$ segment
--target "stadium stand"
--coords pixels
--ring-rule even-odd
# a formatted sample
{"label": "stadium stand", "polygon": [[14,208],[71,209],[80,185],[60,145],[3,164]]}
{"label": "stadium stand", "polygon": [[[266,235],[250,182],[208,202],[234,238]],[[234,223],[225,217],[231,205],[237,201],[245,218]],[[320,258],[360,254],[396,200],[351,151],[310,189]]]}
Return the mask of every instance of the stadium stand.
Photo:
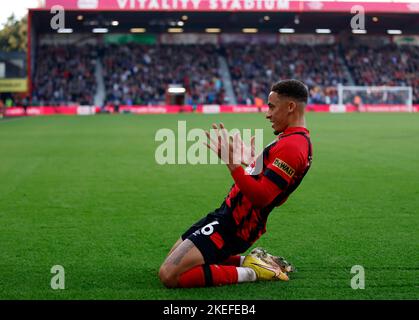
{"label": "stadium stand", "polygon": [[[333,104],[338,102],[337,91],[337,84],[378,85],[405,85],[414,87],[414,103],[419,103],[419,46],[410,46],[384,45],[378,48],[357,44],[356,46],[326,45],[287,45],[267,44],[255,46],[249,46],[245,44],[227,44],[220,48],[210,44],[200,45],[153,45],[125,44],[100,47],[86,46],[81,47],[44,45],[39,48],[35,65],[35,72],[31,105],[67,105],[71,104],[92,105],[97,84],[94,76],[96,59],[100,58],[103,66],[103,74],[106,92],[105,105],[157,105],[167,103],[165,94],[168,84],[181,84],[187,90],[185,105],[226,103],[224,89],[225,85],[221,78],[218,63],[219,54],[225,56],[228,63],[232,83],[238,104],[257,104],[257,100],[266,101],[266,88],[279,79],[290,78],[297,78],[306,82],[310,90],[310,104]],[[392,102],[390,96],[384,102]]]}
{"label": "stadium stand", "polygon": [[42,45],[37,52],[37,58],[35,66],[35,75],[33,81],[33,91],[31,104],[35,106],[38,105],[69,105],[73,104],[88,105],[92,105],[96,86],[94,74],[97,51],[93,46],[85,46],[81,47],[71,46]]}
{"label": "stadium stand", "polygon": [[[419,48],[416,46],[398,46],[394,44],[389,44],[376,47],[361,45],[355,47],[355,48],[347,46],[344,50],[344,55],[346,62],[356,84],[365,86],[376,85],[401,86],[413,86],[413,99],[414,103],[419,103]],[[392,102],[391,96],[384,102]]]}
{"label": "stadium stand", "polygon": [[265,94],[267,88],[278,79],[293,78],[297,78],[302,80],[308,85],[311,90],[310,103],[337,103],[336,86],[340,83],[345,84],[349,81],[344,78],[344,65],[342,60],[337,58],[339,54],[337,46],[327,45],[319,45],[315,47],[306,45],[276,45],[270,44],[263,46],[232,45],[226,48],[227,54],[236,95],[239,102],[245,104],[254,103],[255,97],[266,99]]}
{"label": "stadium stand", "polygon": [[218,104],[223,103],[224,89],[218,69],[216,46],[208,45],[168,45],[150,46],[135,44],[120,46],[106,46],[103,60],[107,95],[106,104],[117,105],[122,104],[129,105],[164,104],[166,89],[169,84],[180,84],[185,88],[187,93],[186,104]]}

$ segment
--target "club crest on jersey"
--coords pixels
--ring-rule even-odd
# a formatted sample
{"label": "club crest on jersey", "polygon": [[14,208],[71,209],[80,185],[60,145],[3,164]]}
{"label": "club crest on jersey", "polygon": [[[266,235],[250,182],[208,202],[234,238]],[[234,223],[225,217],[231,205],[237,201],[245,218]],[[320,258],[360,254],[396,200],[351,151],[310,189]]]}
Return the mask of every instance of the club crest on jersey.
{"label": "club crest on jersey", "polygon": [[285,173],[285,174],[291,178],[294,174],[295,173],[295,169],[294,169],[285,162],[283,160],[276,158],[273,163],[273,166],[277,167],[279,169]]}

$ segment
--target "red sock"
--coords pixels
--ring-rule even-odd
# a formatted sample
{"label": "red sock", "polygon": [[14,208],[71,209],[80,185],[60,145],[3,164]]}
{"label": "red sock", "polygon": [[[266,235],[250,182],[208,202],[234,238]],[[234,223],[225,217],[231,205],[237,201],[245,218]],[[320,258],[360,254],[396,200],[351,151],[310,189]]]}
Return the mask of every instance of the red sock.
{"label": "red sock", "polygon": [[210,265],[210,269],[212,274],[212,281],[214,286],[227,285],[234,284],[238,283],[238,275],[237,268],[234,266],[212,265]]}
{"label": "red sock", "polygon": [[237,256],[231,256],[224,261],[219,264],[223,265],[228,265],[240,267],[241,256],[239,255],[235,255]]}
{"label": "red sock", "polygon": [[235,266],[211,265],[201,265],[192,268],[189,270],[181,274],[179,278],[179,287],[186,288],[223,285],[234,284],[238,282],[238,275],[237,270]]}

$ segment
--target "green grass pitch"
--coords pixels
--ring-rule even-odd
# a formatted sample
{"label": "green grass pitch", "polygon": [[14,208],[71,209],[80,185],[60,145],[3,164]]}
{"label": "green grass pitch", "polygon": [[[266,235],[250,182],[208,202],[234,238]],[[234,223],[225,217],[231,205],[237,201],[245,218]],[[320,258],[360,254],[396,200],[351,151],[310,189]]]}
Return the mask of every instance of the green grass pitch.
{"label": "green grass pitch", "polygon": [[[223,121],[227,128],[264,128],[264,144],[274,139],[270,126],[262,114],[185,115],[107,115],[79,117],[65,116],[38,117],[0,121],[0,299],[321,299],[418,299],[419,259],[419,114],[310,114],[306,118],[314,146],[314,159],[312,168],[301,185],[283,206],[274,210],[268,219],[267,232],[256,244],[275,254],[283,255],[297,266],[298,271],[289,282],[262,282],[212,288],[190,289],[164,289],[156,274],[170,247],[190,225],[220,205],[233,181],[224,165],[157,165],[153,154],[160,143],[154,141],[155,132],[161,128],[177,129],[177,120],[186,120],[188,129],[197,127],[208,129],[212,122]],[[65,290],[51,290],[51,268],[54,264],[65,267]],[[353,265],[362,265],[365,270],[365,290],[353,290],[350,285],[353,276],[350,272]]]}

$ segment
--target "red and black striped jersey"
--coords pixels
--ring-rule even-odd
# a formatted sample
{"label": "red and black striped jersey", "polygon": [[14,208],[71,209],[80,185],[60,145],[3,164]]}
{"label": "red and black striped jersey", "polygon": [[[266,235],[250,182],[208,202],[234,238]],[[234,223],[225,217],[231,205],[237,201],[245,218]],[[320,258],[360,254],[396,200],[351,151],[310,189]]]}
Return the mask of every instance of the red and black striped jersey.
{"label": "red and black striped jersey", "polygon": [[254,243],[266,230],[266,224],[269,213],[276,207],[284,203],[301,182],[311,165],[312,159],[312,147],[308,129],[301,127],[289,127],[274,141],[265,148],[257,160],[244,170],[241,166],[232,172],[235,183],[232,187],[223,204],[227,214],[231,214],[236,226],[236,236],[250,244]]}

